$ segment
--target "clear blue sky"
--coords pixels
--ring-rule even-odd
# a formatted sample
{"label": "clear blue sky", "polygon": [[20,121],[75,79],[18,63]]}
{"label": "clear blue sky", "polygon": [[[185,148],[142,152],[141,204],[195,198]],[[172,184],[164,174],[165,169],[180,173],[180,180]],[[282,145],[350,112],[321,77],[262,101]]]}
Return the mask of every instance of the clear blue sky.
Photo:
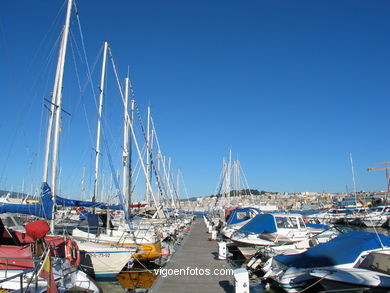
{"label": "clear blue sky", "polygon": [[[382,190],[386,188],[384,171],[367,172],[366,168],[390,159],[389,115],[390,79],[390,1],[333,0],[327,1],[123,1],[97,1],[77,1],[89,62],[94,65],[103,41],[109,41],[119,70],[123,78],[129,65],[137,100],[144,116],[146,107],[150,103],[163,150],[167,156],[172,156],[174,169],[181,168],[191,197],[214,193],[222,163],[230,147],[239,159],[252,188],[276,191],[345,191],[352,183],[349,153],[353,153],[358,190]],[[46,113],[42,108],[42,97],[49,97],[54,77],[55,61],[51,52],[57,48],[55,43],[64,18],[64,1],[0,1],[0,188],[20,189],[23,179],[27,186],[40,183],[42,164],[42,147]],[[78,198],[83,165],[91,172],[96,116],[92,110],[90,88],[81,99],[77,91],[73,57],[81,53],[81,47],[73,47],[74,54],[68,53],[65,76],[64,105],[72,114],[72,118],[64,117],[61,150],[61,191],[73,197]],[[115,96],[105,109],[111,120],[111,155],[120,158],[122,110],[113,83],[109,92]],[[91,120],[92,136],[88,131],[84,115],[84,105]],[[94,85],[99,83],[100,59],[94,72]],[[77,23],[73,22],[74,44],[79,44]],[[83,85],[85,72],[79,72]]]}

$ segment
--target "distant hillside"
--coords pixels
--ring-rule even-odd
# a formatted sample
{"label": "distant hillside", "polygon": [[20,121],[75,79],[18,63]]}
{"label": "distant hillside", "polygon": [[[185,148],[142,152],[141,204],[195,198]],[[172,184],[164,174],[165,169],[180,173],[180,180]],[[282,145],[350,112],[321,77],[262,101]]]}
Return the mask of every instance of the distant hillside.
{"label": "distant hillside", "polygon": [[[230,191],[230,197],[240,196],[245,195],[251,195],[251,194],[256,196],[261,195],[263,195],[267,193],[269,194],[271,192],[264,191],[262,190],[260,191],[256,189],[244,189],[240,190],[237,191],[235,190]],[[216,197],[227,196],[224,194],[219,194],[215,195],[211,195],[208,197]]]}
{"label": "distant hillside", "polygon": [[[245,195],[252,195],[250,194],[257,196],[267,194],[274,194],[278,192],[271,192],[260,190],[262,191],[260,191],[256,189],[242,189],[237,192],[233,191],[230,192],[230,197],[234,197],[238,195],[240,196]],[[227,195],[223,194],[216,194],[218,195],[214,195],[204,196],[206,198],[211,197],[209,198],[225,196]],[[196,201],[198,197],[192,197],[188,199],[190,201]],[[183,198],[179,200],[182,201],[186,201],[188,200]],[[203,197],[202,196],[198,196],[201,197]]]}

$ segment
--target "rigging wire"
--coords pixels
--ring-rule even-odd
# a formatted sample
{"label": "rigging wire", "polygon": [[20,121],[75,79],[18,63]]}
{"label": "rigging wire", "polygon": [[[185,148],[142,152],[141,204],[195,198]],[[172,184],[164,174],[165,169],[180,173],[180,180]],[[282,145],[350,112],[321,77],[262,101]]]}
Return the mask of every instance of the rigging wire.
{"label": "rigging wire", "polygon": [[253,202],[253,195],[250,188],[246,177],[242,167],[240,163],[239,166],[239,167],[243,175],[243,177],[245,181],[245,183],[247,187],[251,197],[251,198]]}

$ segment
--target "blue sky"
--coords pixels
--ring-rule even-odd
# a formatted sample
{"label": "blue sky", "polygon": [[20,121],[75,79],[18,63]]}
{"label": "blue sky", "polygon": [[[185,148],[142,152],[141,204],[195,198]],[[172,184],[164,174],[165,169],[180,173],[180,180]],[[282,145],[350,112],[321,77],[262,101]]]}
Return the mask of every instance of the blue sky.
{"label": "blue sky", "polygon": [[[388,19],[390,5],[388,1],[179,1],[77,1],[89,61],[91,65],[97,61],[93,77],[95,87],[99,82],[100,60],[96,59],[104,41],[109,41],[119,70],[123,78],[129,66],[137,100],[143,116],[150,103],[163,152],[172,158],[173,168],[181,168],[191,197],[214,194],[222,164],[222,158],[227,157],[229,148],[233,149],[233,157],[239,159],[252,188],[276,191],[315,191],[344,192],[352,183],[349,153],[353,154],[358,190],[382,190],[386,188],[384,171],[366,172],[367,167],[390,159],[390,139],[388,135],[390,56],[390,23]],[[47,113],[42,107],[42,97],[49,97],[54,77],[56,41],[64,18],[64,1],[16,1],[2,1],[0,5],[0,142],[2,146],[0,157],[0,188],[20,189],[23,179],[26,186],[40,183],[42,164],[42,145]],[[85,70],[75,71],[80,48],[74,46],[67,58],[64,93],[64,105],[73,117],[64,117],[60,159],[61,171],[61,192],[74,198],[78,198],[83,165],[91,172],[96,117],[89,88],[82,97],[77,89],[76,73],[80,74],[81,83],[85,84]],[[122,109],[113,81],[107,88],[112,97],[105,107],[110,127],[110,154],[119,160],[122,141],[121,122]],[[73,22],[74,45],[80,46],[77,23]],[[91,125],[91,135],[89,134],[83,107]]]}

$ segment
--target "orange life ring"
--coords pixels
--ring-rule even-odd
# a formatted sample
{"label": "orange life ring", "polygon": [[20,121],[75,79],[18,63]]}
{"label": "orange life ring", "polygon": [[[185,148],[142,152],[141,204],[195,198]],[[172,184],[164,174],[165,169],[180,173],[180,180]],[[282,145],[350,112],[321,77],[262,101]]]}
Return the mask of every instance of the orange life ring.
{"label": "orange life ring", "polygon": [[76,242],[68,239],[67,241],[66,239],[65,253],[66,251],[66,257],[69,261],[72,267],[78,267],[80,263],[80,254],[78,246]]}

